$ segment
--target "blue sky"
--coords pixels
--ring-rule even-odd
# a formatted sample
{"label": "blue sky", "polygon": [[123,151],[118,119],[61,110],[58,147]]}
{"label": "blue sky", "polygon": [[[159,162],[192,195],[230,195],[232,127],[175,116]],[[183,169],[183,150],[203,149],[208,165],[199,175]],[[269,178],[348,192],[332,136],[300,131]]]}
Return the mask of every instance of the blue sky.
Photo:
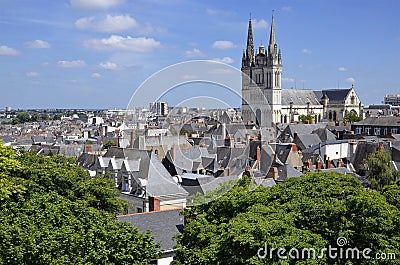
{"label": "blue sky", "polygon": [[[400,68],[400,2],[396,0],[371,1],[357,0],[341,1],[297,0],[224,1],[142,0],[34,0],[1,0],[0,19],[0,107],[27,108],[125,108],[137,87],[151,75],[168,66],[189,60],[200,60],[215,59],[240,69],[242,51],[245,47],[248,21],[250,12],[253,20],[255,47],[268,42],[271,13],[275,9],[275,24],[278,44],[282,51],[283,63],[283,87],[300,89],[349,88],[353,83],[364,105],[382,102],[384,94],[400,94],[400,80],[398,76]],[[235,96],[230,97],[219,91],[194,84],[186,85],[186,91],[204,90],[214,94],[214,98],[221,98],[231,106],[240,106],[240,99]],[[172,105],[179,104],[178,95],[182,95],[185,88],[181,86],[177,95],[166,98]]]}

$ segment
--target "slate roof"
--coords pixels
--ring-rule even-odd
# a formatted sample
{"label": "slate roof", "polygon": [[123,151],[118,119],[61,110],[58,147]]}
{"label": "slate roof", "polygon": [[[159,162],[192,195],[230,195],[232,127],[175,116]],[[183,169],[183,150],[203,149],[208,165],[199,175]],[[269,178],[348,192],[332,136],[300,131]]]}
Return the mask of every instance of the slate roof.
{"label": "slate roof", "polygon": [[206,148],[196,147],[192,149],[179,149],[175,150],[175,158],[174,160],[170,151],[168,151],[166,157],[170,162],[174,164],[175,168],[178,169],[185,170],[190,172],[195,171],[199,169],[207,169],[212,171],[216,171],[219,167],[217,163],[215,155],[210,155]]}
{"label": "slate roof", "polygon": [[221,167],[228,168],[230,169],[230,174],[233,175],[237,175],[242,173],[247,163],[249,157],[250,149],[250,145],[246,145],[245,147],[236,147],[232,148],[228,147],[218,147],[217,150],[217,160]]}
{"label": "slate roof", "polygon": [[299,148],[303,150],[312,146],[317,145],[322,142],[318,135],[314,134],[299,134],[294,138],[294,142]]}
{"label": "slate roof", "polygon": [[183,232],[184,216],[180,214],[180,210],[168,210],[166,211],[160,211],[118,216],[117,220],[129,223],[138,228],[140,232],[146,232],[150,230],[153,237],[154,237],[155,241],[161,244],[161,249],[164,251],[172,251],[177,242],[172,238],[177,234]]}
{"label": "slate roof", "polygon": [[275,152],[272,146],[270,145],[263,145],[261,146],[260,159],[260,171],[264,174],[266,175],[270,169],[274,161],[275,153]]}
{"label": "slate roof", "polygon": [[83,144],[81,145],[72,144],[70,145],[61,144],[59,154],[64,156],[67,157],[78,157],[83,153],[84,149],[85,148]]}
{"label": "slate roof", "polygon": [[[283,130],[280,136],[279,137],[281,138],[287,136],[295,137],[294,136],[295,133],[300,134],[310,134],[315,130],[319,128],[324,128],[326,127],[326,123],[319,123],[315,124],[288,124]],[[287,135],[284,134],[289,134]]]}
{"label": "slate roof", "polygon": [[152,154],[148,170],[146,192],[152,196],[156,196],[163,200],[163,197],[167,197],[170,195],[175,195],[174,198],[186,198],[189,193],[185,190],[178,184],[173,180],[169,173],[164,166],[159,160],[156,155]]}
{"label": "slate roof", "polygon": [[324,94],[326,94],[329,99],[328,105],[329,104],[343,104],[345,100],[351,89],[351,88],[347,89],[336,89],[318,90],[314,91],[315,94],[319,101],[321,100]]}
{"label": "slate roof", "polygon": [[91,168],[94,164],[96,160],[98,157],[94,155],[85,153],[84,153],[78,157],[77,161],[79,166],[83,167],[83,168],[87,169]]}
{"label": "slate roof", "polygon": [[261,185],[267,187],[271,187],[276,185],[275,179],[274,181],[272,178],[266,178],[268,179],[262,178],[254,178],[254,180],[257,185]]}
{"label": "slate roof", "polygon": [[4,143],[11,143],[16,141],[16,139],[11,136],[7,135],[3,136],[0,136],[0,139],[2,139]]}
{"label": "slate roof", "polygon": [[400,126],[400,117],[398,116],[382,116],[378,117],[369,117],[359,122],[354,123],[352,124],[352,128],[353,128],[358,125],[362,125],[379,126],[391,126],[389,127],[396,126]]}
{"label": "slate roof", "polygon": [[313,90],[308,90],[288,89],[283,89],[282,92],[282,99],[281,104],[284,105],[290,105],[290,102],[293,102],[293,105],[307,105],[307,102],[310,102],[310,106],[321,105],[315,94]]}
{"label": "slate roof", "polygon": [[[283,164],[285,165],[279,165],[277,166],[278,172],[278,180],[277,178],[276,182],[283,182],[288,178],[299,177],[303,174],[301,172],[297,170],[292,166],[288,164]],[[273,177],[273,172],[271,169],[267,176],[269,177]]]}
{"label": "slate roof", "polygon": [[170,135],[166,136],[163,135],[159,136],[137,136],[134,142],[133,148],[137,148],[144,149],[151,147],[158,147],[163,146],[167,148],[165,149],[170,149],[170,147],[179,145],[182,146],[190,147],[191,146],[187,140],[185,136],[180,136]]}
{"label": "slate roof", "polygon": [[330,130],[326,128],[319,128],[315,130],[311,133],[318,135],[318,136],[321,140],[322,141],[331,141],[336,140],[336,136]]}

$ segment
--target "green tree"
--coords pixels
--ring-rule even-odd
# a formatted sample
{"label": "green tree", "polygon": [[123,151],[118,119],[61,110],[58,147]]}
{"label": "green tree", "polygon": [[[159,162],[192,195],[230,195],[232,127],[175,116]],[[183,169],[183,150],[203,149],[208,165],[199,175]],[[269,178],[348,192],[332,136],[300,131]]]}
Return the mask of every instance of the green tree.
{"label": "green tree", "polygon": [[13,124],[17,124],[29,122],[31,121],[31,118],[28,112],[20,112],[16,115],[17,116],[13,118],[12,121]]}
{"label": "green tree", "polygon": [[40,117],[41,119],[41,120],[45,121],[50,120],[50,116],[46,113],[42,113]]}
{"label": "green tree", "polygon": [[41,121],[41,116],[38,114],[40,113],[34,112],[31,117],[30,121],[35,122]]}
{"label": "green tree", "polygon": [[109,149],[111,147],[116,146],[116,143],[113,141],[110,140],[108,141],[105,143],[104,142],[103,148],[105,149]]}
{"label": "green tree", "polygon": [[51,119],[56,120],[61,120],[62,114],[57,114],[53,115],[53,118]]}
{"label": "green tree", "polygon": [[343,121],[343,122],[347,122],[351,123],[360,121],[363,119],[357,115],[357,114],[353,112],[350,112],[344,116]]}
{"label": "green tree", "polygon": [[[318,259],[279,259],[276,250],[281,247],[288,251],[293,248],[301,250],[305,248],[313,248],[318,251],[331,245],[336,248],[337,237],[346,237],[349,243],[348,247],[361,249],[368,248],[372,249],[371,257],[376,252],[394,253],[399,257],[400,237],[400,213],[399,209],[387,202],[384,196],[377,191],[367,190],[352,176],[335,173],[311,173],[303,177],[289,179],[284,183],[270,188],[254,185],[249,177],[244,177],[230,190],[222,196],[211,202],[193,207],[185,211],[186,223],[183,235],[177,237],[178,242],[174,264],[346,264],[354,261],[358,264],[380,264],[380,260],[358,260],[330,259],[327,255]],[[266,246],[270,249],[275,248],[274,254],[263,259],[258,257],[258,251]]]}
{"label": "green tree", "polygon": [[301,115],[299,116],[299,120],[306,124],[310,124],[314,123],[314,117],[308,114],[309,115]]}
{"label": "green tree", "polygon": [[366,175],[367,179],[371,182],[371,188],[375,189],[380,190],[385,186],[390,184],[395,181],[396,177],[396,173],[392,171],[390,165],[391,157],[389,152],[383,149],[382,149],[368,156],[363,162],[362,168],[366,171]]}
{"label": "green tree", "polygon": [[116,221],[116,214],[123,205],[117,198],[119,194],[115,189],[110,181],[103,177],[92,178],[84,171],[76,165],[76,160],[64,158],[60,156],[46,157],[38,156],[33,153],[25,153],[20,156],[16,155],[13,150],[0,144],[0,264],[149,264],[150,260],[159,256],[159,248],[149,233],[139,233],[138,229],[127,223]]}

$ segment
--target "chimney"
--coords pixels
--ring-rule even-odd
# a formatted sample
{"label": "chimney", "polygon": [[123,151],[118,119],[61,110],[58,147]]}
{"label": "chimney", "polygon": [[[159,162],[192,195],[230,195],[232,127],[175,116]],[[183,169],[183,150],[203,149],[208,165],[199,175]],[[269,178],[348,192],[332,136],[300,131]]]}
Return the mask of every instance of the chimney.
{"label": "chimney", "polygon": [[88,153],[92,152],[91,145],[86,145],[86,153]]}
{"label": "chimney", "polygon": [[293,138],[296,138],[298,134],[296,131],[295,131],[293,135]]}
{"label": "chimney", "polygon": [[331,159],[330,161],[328,157],[328,160],[326,162],[326,168],[329,169],[331,168]]}
{"label": "chimney", "polygon": [[313,162],[312,164],[312,159],[308,159],[307,161],[308,163],[308,167],[310,171],[312,168]]}
{"label": "chimney", "polygon": [[149,196],[149,210],[150,212],[155,211],[159,211],[160,209],[160,198],[158,197]]}
{"label": "chimney", "polygon": [[261,150],[259,145],[258,147],[257,145],[256,154],[256,158],[258,162],[259,164],[260,162]]}
{"label": "chimney", "polygon": [[278,173],[278,168],[277,167],[273,167],[273,179],[276,180],[277,180],[279,176]]}
{"label": "chimney", "polygon": [[379,143],[378,148],[379,151],[383,151],[384,149],[384,147],[383,143]]}
{"label": "chimney", "polygon": [[134,145],[135,136],[135,132],[136,131],[132,130],[130,136],[130,141],[131,139],[130,146],[132,149]]}
{"label": "chimney", "polygon": [[295,143],[292,143],[292,150],[293,152],[297,152],[298,151],[297,147]]}
{"label": "chimney", "polygon": [[225,174],[223,175],[227,176],[230,176],[230,169],[228,168],[226,168],[224,172]]}
{"label": "chimney", "polygon": [[176,149],[173,145],[171,148],[171,153],[173,161],[177,160],[176,159]]}
{"label": "chimney", "polygon": [[321,162],[319,158],[317,158],[316,167],[317,170],[321,170],[322,169]]}

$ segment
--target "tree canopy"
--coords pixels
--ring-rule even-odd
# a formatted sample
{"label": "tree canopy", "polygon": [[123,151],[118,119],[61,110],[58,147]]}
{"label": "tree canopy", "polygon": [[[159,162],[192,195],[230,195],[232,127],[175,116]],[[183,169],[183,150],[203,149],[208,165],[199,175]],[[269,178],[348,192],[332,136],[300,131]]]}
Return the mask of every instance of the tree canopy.
{"label": "tree canopy", "polygon": [[123,203],[117,199],[118,193],[113,187],[112,182],[102,177],[92,178],[76,164],[75,160],[59,156],[43,157],[27,152],[18,157],[10,147],[6,147],[0,143],[0,264],[149,264],[150,260],[159,256],[159,248],[149,233],[139,233],[138,229],[127,223],[116,221],[116,213],[121,210]]}
{"label": "tree canopy", "polygon": [[310,124],[314,123],[314,117],[309,114],[305,115],[304,114],[299,116],[299,120],[303,122],[305,124]]}
{"label": "tree canopy", "polygon": [[368,156],[363,162],[362,168],[366,171],[366,175],[367,179],[371,182],[371,188],[375,189],[380,190],[385,186],[395,182],[398,177],[399,172],[392,170],[390,166],[391,156],[389,152],[384,149],[381,149]]}
{"label": "tree canopy", "polygon": [[330,264],[344,264],[350,262],[358,264],[380,264],[380,260],[354,259],[350,260],[330,258],[326,255],[316,259],[299,259],[288,257],[286,252],[287,259],[280,259],[276,253],[263,259],[257,255],[264,250],[265,245],[270,249],[284,248],[288,251],[293,248],[300,250],[307,248],[317,249],[316,257],[320,254],[319,250],[331,245],[338,248],[337,238],[343,237],[347,239],[348,247],[362,249],[368,248],[373,251],[369,255],[373,257],[374,253],[394,253],[399,258],[400,240],[400,212],[398,207],[399,187],[386,188],[383,195],[377,191],[365,189],[353,176],[336,173],[310,173],[304,177],[288,179],[285,183],[271,187],[255,186],[248,177],[244,177],[230,190],[220,197],[211,202],[191,207],[190,210],[185,211],[186,223],[183,235],[178,237],[177,257],[173,264]]}
{"label": "tree canopy", "polygon": [[343,121],[345,122],[354,123],[352,122],[357,122],[362,120],[362,118],[357,115],[357,114],[353,112],[350,112],[344,116]]}

